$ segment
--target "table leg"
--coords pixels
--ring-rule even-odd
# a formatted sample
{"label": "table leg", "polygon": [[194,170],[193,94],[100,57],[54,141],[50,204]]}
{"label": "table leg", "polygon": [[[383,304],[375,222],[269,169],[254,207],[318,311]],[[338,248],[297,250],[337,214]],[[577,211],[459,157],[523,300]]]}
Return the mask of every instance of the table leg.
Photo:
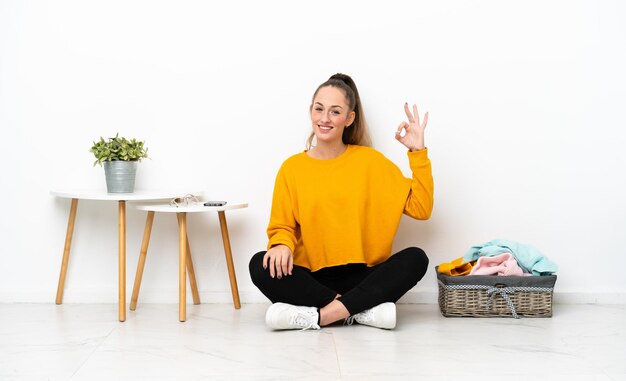
{"label": "table leg", "polygon": [[241,306],[235,272],[233,261],[231,248],[228,231],[226,220],[225,213],[224,211],[218,211],[218,213],[224,248],[227,266],[229,274],[231,289],[234,305],[236,309],[240,309]]}
{"label": "table leg", "polygon": [[72,197],[71,203],[67,229],[61,268],[60,273],[57,290],[56,299],[56,305],[62,304],[63,295],[64,289],[64,285],[66,277],[69,260],[71,245],[78,202],[78,199]]}
{"label": "table leg", "polygon": [[177,213],[177,215],[179,226],[179,320],[183,323],[186,319],[186,255],[187,238],[186,223],[186,212]]}
{"label": "table leg", "polygon": [[119,256],[118,260],[119,280],[119,321],[123,323],[126,319],[126,200],[120,200],[118,204],[118,215],[119,219],[118,228],[118,248]]}
{"label": "table leg", "polygon": [[200,304],[200,300],[195,273],[192,260],[189,241],[188,236],[186,236],[186,258],[187,270],[189,277],[189,281],[192,293],[193,303],[196,305]]}
{"label": "table leg", "polygon": [[141,282],[147,254],[155,212],[153,211],[148,211],[147,215],[146,222],[142,244],[139,257],[131,300],[130,306],[130,310],[134,311],[136,308],[138,296],[140,289]]}

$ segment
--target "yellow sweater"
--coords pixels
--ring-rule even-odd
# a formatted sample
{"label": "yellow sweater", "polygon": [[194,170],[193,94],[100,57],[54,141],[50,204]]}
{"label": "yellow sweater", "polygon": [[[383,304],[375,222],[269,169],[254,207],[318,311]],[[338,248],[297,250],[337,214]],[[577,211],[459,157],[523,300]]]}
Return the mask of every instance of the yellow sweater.
{"label": "yellow sweater", "polygon": [[409,162],[413,175],[412,179],[405,178],[398,167],[375,149],[363,146],[349,145],[346,151],[336,159],[320,160],[309,157],[305,151],[286,159],[278,172],[275,185],[270,220],[267,230],[269,239],[268,248],[281,244],[288,246],[294,254],[294,264],[316,271],[322,268],[353,263],[364,263],[371,267],[390,258],[394,238],[403,212],[416,219],[429,219],[432,210],[434,189],[431,166],[426,149],[415,152],[408,152]]}

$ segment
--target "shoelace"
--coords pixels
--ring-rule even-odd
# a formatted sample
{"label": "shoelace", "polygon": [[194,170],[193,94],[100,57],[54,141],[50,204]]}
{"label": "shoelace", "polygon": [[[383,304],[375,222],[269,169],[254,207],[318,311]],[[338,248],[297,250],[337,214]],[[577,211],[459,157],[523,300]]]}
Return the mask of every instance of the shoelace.
{"label": "shoelace", "polygon": [[302,327],[302,331],[310,329],[321,329],[315,320],[315,316],[304,313],[299,312],[292,317],[291,324],[297,326]]}
{"label": "shoelace", "polygon": [[372,320],[372,316],[373,314],[371,309],[362,312],[351,316],[345,319],[344,324],[347,325],[353,325],[355,321],[360,322],[358,321],[367,322]]}

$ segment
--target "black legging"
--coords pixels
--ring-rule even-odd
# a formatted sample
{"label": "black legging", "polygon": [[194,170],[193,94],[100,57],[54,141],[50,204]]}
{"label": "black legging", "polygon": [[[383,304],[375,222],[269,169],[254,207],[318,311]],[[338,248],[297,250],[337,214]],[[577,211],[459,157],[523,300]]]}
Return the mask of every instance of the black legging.
{"label": "black legging", "polygon": [[263,258],[265,251],[255,254],[250,261],[249,268],[252,281],[272,303],[281,302],[302,306],[309,306],[321,308],[333,301],[338,293],[342,296],[338,298],[352,315],[386,302],[395,302],[422,279],[427,270],[429,259],[421,248],[410,247],[391,256],[388,260],[373,267],[368,267],[364,264],[353,264],[324,268],[313,272],[303,267],[294,265],[292,275],[284,276],[280,279],[270,277],[268,269],[263,269]]}

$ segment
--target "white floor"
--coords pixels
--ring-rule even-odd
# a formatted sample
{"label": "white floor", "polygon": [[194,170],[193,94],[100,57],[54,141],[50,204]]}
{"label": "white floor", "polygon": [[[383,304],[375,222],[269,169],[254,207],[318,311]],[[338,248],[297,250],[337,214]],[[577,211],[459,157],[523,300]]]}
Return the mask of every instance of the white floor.
{"label": "white floor", "polygon": [[136,312],[129,312],[127,322],[116,322],[117,306],[112,304],[0,304],[0,380],[240,380],[287,379],[336,380],[393,379],[456,380],[626,380],[626,305],[555,305],[553,318],[529,319],[443,318],[435,305],[398,305],[398,327],[392,332],[364,326],[336,326],[316,331],[268,331],[263,321],[267,304],[248,304],[235,311],[231,304],[188,305],[188,322],[178,323],[176,304],[140,304]]}

